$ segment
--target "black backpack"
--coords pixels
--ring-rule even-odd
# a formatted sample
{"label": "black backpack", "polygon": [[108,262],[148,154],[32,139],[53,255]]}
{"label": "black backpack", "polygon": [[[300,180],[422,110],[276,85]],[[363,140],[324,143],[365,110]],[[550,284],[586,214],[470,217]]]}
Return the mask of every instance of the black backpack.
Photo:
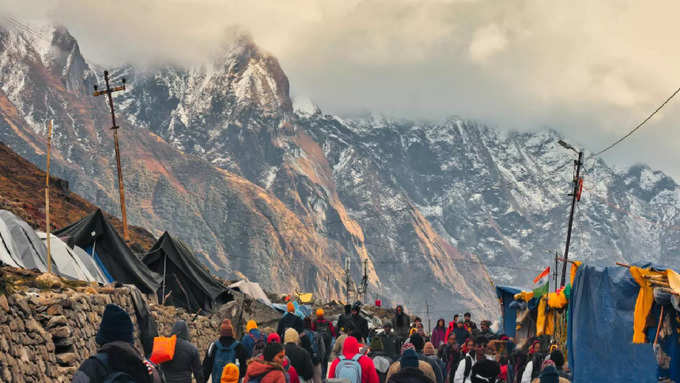
{"label": "black backpack", "polygon": [[328,348],[331,344],[332,340],[332,334],[330,328],[330,322],[323,320],[325,321],[317,321],[315,324],[316,330],[322,337],[324,341],[324,343]]}
{"label": "black backpack", "polygon": [[405,368],[401,368],[397,373],[393,374],[390,378],[386,383],[435,383],[420,370],[420,369],[412,367]]}
{"label": "black backpack", "polygon": [[99,362],[105,369],[107,374],[102,383],[136,383],[134,379],[128,374],[124,372],[118,371],[112,371],[110,366],[108,362],[108,355],[105,353],[98,353],[92,357]]}

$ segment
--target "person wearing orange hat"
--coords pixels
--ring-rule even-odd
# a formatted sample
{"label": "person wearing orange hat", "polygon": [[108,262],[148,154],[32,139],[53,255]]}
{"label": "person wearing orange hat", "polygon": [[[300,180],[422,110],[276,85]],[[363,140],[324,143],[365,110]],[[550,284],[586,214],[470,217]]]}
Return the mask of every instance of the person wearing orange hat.
{"label": "person wearing orange hat", "polygon": [[212,382],[219,382],[221,378],[225,366],[230,363],[235,363],[239,368],[239,376],[243,376],[246,371],[246,366],[248,358],[248,352],[245,346],[239,342],[234,337],[234,330],[230,319],[224,319],[220,326],[220,338],[209,346],[202,364],[204,380],[207,381],[208,377],[212,377]]}
{"label": "person wearing orange hat", "polygon": [[288,302],[286,308],[287,306],[287,311],[282,317],[278,324],[277,332],[281,338],[284,338],[285,331],[289,328],[294,328],[298,333],[302,333],[304,329],[304,323],[301,317],[300,317],[295,313],[296,311],[295,306],[293,302]]}
{"label": "person wearing orange hat", "polygon": [[229,363],[224,367],[221,378],[220,383],[238,383],[240,378],[239,369],[234,363]]}
{"label": "person wearing orange hat", "polygon": [[316,319],[312,322],[311,326],[312,330],[318,333],[323,339],[325,344],[328,351],[325,353],[325,357],[321,364],[322,368],[322,376],[325,377],[326,375],[330,354],[330,350],[333,340],[336,336],[336,331],[332,323],[324,318],[325,312],[321,307],[316,310]]}
{"label": "person wearing orange hat", "polygon": [[241,343],[245,346],[248,351],[249,358],[258,355],[262,353],[266,344],[266,338],[264,334],[259,330],[256,322],[252,319],[247,322],[246,328],[246,332],[241,339]]}

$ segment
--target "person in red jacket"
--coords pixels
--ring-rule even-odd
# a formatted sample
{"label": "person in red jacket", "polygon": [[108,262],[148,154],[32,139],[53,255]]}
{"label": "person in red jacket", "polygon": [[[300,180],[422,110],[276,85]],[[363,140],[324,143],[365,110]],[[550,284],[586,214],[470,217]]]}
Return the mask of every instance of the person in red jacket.
{"label": "person in red jacket", "polygon": [[[361,367],[361,383],[379,383],[379,378],[372,359],[367,356],[363,355],[358,359],[359,364]],[[355,337],[349,336],[345,341],[343,347],[343,354],[346,359],[351,359],[355,357],[355,355],[359,354],[359,343]],[[328,376],[329,379],[334,379],[335,377],[336,368],[340,361],[340,358],[336,358],[331,365],[329,369]]]}
{"label": "person in red jacket", "polygon": [[[287,357],[285,357],[283,364],[284,371],[288,374],[289,379],[289,383],[300,383],[299,376]],[[281,343],[281,339],[278,334],[274,332],[270,334],[267,338],[267,344],[274,343]]]}

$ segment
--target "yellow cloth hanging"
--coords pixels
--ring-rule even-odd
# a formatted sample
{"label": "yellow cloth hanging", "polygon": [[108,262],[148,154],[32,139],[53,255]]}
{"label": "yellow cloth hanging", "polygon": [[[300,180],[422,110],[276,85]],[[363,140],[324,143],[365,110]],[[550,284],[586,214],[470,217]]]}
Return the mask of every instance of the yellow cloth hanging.
{"label": "yellow cloth hanging", "polygon": [[582,264],[583,263],[579,261],[575,261],[571,264],[570,273],[570,284],[573,286],[575,275],[578,269]]}
{"label": "yellow cloth hanging", "polygon": [[633,343],[645,343],[646,339],[644,331],[645,331],[647,318],[653,304],[653,290],[649,282],[645,277],[654,274],[654,272],[647,269],[642,269],[632,265],[629,270],[633,278],[638,284],[640,287],[634,310],[634,328]]}
{"label": "yellow cloth hanging", "polygon": [[527,302],[532,299],[534,295],[533,291],[523,291],[519,293],[514,295],[514,299],[517,300],[522,300],[526,302]]}
{"label": "yellow cloth hanging", "polygon": [[541,298],[537,309],[536,332],[536,336],[543,335],[545,333],[546,321],[546,310],[547,300],[545,296]]}
{"label": "yellow cloth hanging", "polygon": [[548,294],[548,305],[550,308],[559,309],[563,308],[568,304],[566,296],[563,291],[559,291],[561,292],[552,292]]}
{"label": "yellow cloth hanging", "polygon": [[680,275],[673,270],[671,269],[667,269],[666,271],[666,275],[671,288],[675,293],[680,294]]}
{"label": "yellow cloth hanging", "polygon": [[546,322],[544,334],[546,335],[550,335],[550,336],[554,335],[555,323],[555,311],[551,309],[547,312]]}

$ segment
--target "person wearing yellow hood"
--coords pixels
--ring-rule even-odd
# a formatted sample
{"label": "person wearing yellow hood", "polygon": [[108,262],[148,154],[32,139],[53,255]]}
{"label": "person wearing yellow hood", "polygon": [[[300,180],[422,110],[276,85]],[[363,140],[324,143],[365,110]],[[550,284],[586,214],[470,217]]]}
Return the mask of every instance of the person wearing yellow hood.
{"label": "person wearing yellow hood", "polygon": [[283,340],[285,332],[288,328],[294,328],[299,335],[304,329],[304,323],[301,317],[298,316],[295,312],[295,305],[291,302],[287,302],[287,311],[282,317],[278,324],[277,332]]}
{"label": "person wearing yellow hood", "polygon": [[257,324],[254,320],[248,320],[246,327],[246,331],[241,340],[241,344],[247,349],[248,353],[248,358],[260,355],[264,350],[265,345],[266,347],[266,339],[264,335],[259,330]]}

